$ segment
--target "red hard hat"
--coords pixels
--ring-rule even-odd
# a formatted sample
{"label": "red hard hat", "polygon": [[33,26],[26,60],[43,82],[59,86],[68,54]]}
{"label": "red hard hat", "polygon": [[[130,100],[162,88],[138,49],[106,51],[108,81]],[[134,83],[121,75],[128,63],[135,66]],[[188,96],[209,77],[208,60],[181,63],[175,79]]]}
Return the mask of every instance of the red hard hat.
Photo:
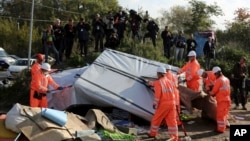
{"label": "red hard hat", "polygon": [[36,59],[40,61],[43,61],[44,59],[44,55],[39,53],[39,54],[36,55]]}

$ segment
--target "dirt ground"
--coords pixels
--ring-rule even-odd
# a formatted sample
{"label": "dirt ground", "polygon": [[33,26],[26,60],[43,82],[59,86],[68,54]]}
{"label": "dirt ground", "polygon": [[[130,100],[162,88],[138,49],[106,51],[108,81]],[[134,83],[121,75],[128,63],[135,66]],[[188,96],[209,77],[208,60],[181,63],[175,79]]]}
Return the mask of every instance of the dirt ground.
{"label": "dirt ground", "polygon": [[[213,121],[201,118],[201,111],[199,110],[194,110],[192,115],[190,116],[194,117],[193,119],[188,121],[184,121],[184,126],[186,130],[187,135],[191,137],[192,141],[229,141],[229,139],[230,129],[226,129],[226,132],[224,133],[219,134],[213,131],[216,129],[216,123]],[[250,102],[248,102],[246,106],[248,110],[230,110],[229,121],[231,125],[246,125],[246,124],[250,125]],[[161,128],[158,135],[157,134],[157,139],[149,138],[138,135],[137,140],[138,141],[157,141],[155,140],[162,141],[167,141],[169,138],[165,127],[161,127]],[[185,137],[184,133],[182,129],[182,126],[179,126],[179,138],[182,139]],[[78,113],[76,114],[84,115],[86,114],[83,114]],[[232,104],[232,108],[236,105]],[[74,114],[74,111],[70,111],[73,112]]]}
{"label": "dirt ground", "polygon": [[[229,141],[230,137],[229,138],[230,133],[230,129],[228,128],[227,127],[226,132],[219,134],[213,131],[216,129],[216,123],[213,121],[201,118],[200,115],[201,112],[198,110],[194,110],[193,116],[194,115],[197,117],[189,121],[185,121],[184,124],[185,129],[186,127],[187,135],[191,137],[192,141]],[[249,124],[250,126],[250,103],[248,103],[246,107],[247,107],[248,110],[235,110],[231,109],[230,112],[229,121],[231,125],[244,125]],[[162,140],[167,140],[167,133],[165,132],[160,132],[156,139]],[[179,136],[181,140],[185,136],[181,126],[179,126]],[[232,104],[232,108],[236,105]]]}

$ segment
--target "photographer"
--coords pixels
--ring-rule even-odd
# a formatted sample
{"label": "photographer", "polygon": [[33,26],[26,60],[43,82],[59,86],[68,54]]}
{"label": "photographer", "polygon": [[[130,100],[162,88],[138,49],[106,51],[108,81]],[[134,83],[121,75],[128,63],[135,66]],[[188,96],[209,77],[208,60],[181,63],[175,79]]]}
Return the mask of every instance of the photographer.
{"label": "photographer", "polygon": [[135,10],[132,9],[129,11],[130,15],[130,19],[129,21],[132,33],[132,37],[134,40],[136,36],[138,39],[139,40],[141,40],[141,35],[140,37],[139,32],[141,25],[142,18],[137,13]]}
{"label": "photographer", "polygon": [[89,32],[88,32],[90,29],[90,25],[84,20],[86,19],[80,18],[80,20],[76,27],[77,31],[78,39],[80,46],[80,52],[81,56],[87,56],[88,52],[88,48]]}
{"label": "photographer", "polygon": [[177,36],[175,37],[173,41],[175,45],[176,49],[175,50],[175,60],[178,62],[182,60],[183,58],[184,51],[186,46],[186,39],[183,35],[183,31],[179,31]]}
{"label": "photographer", "polygon": [[154,47],[156,47],[156,39],[159,29],[158,25],[155,23],[155,21],[147,19],[144,19],[143,21],[146,25],[146,27],[148,32],[144,34],[143,41],[144,44],[145,42],[145,38],[150,38],[152,42]]}
{"label": "photographer", "polygon": [[107,42],[110,36],[114,30],[114,18],[111,11],[110,10],[104,20],[104,22],[106,25],[105,32],[106,38],[106,42]]}
{"label": "photographer", "polygon": [[98,52],[98,47],[100,43],[100,50],[102,53],[103,49],[103,41],[105,34],[105,26],[106,26],[102,19],[101,18],[99,14],[96,14],[95,20],[94,18],[92,24],[93,29],[93,33],[95,40],[95,52]]}
{"label": "photographer", "polygon": [[208,40],[205,42],[203,50],[205,57],[205,66],[206,70],[209,70],[210,68],[210,63],[211,59],[214,59],[215,57],[215,44],[212,38],[213,37],[208,37]]}

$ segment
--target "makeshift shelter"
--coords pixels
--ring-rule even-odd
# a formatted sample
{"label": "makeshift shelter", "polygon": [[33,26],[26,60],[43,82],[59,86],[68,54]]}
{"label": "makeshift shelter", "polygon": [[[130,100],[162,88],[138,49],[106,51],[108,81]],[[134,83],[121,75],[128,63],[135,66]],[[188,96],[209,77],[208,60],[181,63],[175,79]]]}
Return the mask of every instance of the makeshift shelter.
{"label": "makeshift shelter", "polygon": [[[121,109],[144,119],[150,121],[154,113],[154,109],[152,108],[153,96],[153,92],[151,88],[149,88],[144,79],[145,77],[156,78],[156,71],[159,66],[164,66],[166,64],[129,54],[109,49],[106,49],[92,64],[82,69],[65,70],[59,74],[52,75],[56,82],[62,85],[69,85],[73,84],[73,87],[67,89],[62,91],[56,91],[48,95],[49,99],[49,107],[56,109],[63,110],[71,105],[86,104],[92,104],[101,107],[115,107]],[[192,109],[192,105],[191,101],[196,98],[200,97],[200,93],[196,93],[183,86],[180,92],[181,101],[188,109],[190,112]],[[175,73],[178,71],[179,67],[172,66],[172,72]],[[192,98],[190,94],[193,94]]]}

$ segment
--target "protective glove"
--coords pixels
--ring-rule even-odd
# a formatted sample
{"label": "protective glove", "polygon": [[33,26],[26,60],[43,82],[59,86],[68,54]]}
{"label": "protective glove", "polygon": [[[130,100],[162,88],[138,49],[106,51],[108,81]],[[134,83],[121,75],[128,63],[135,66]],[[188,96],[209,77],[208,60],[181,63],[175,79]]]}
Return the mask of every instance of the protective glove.
{"label": "protective glove", "polygon": [[153,107],[153,109],[157,109],[157,105],[154,104]]}
{"label": "protective glove", "polygon": [[56,89],[59,90],[63,90],[63,87],[60,86]]}

